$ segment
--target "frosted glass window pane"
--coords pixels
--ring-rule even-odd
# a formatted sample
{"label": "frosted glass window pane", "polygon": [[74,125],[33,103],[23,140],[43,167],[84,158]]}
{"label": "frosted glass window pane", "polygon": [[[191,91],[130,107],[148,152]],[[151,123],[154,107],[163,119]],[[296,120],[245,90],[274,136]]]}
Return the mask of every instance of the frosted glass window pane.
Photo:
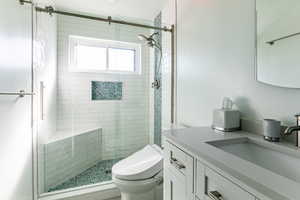
{"label": "frosted glass window pane", "polygon": [[135,50],[124,49],[110,48],[109,49],[109,70],[120,71],[127,71],[134,72],[135,70]]}
{"label": "frosted glass window pane", "polygon": [[76,47],[77,59],[77,67],[81,69],[103,70],[107,69],[106,68],[107,59],[106,52],[106,48],[90,46],[81,45],[77,45]]}

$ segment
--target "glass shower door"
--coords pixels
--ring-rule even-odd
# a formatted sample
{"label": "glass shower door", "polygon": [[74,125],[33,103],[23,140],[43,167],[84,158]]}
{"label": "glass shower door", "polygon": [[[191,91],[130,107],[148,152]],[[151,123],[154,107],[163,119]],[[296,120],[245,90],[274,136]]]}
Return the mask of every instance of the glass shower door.
{"label": "glass shower door", "polygon": [[[166,89],[163,84],[159,90],[153,89],[151,85],[155,78],[159,78],[161,83],[165,83],[162,75],[169,67],[168,58],[162,59],[163,68],[159,69],[158,62],[159,58],[157,52],[138,38],[139,33],[148,36],[154,33],[152,30],[123,25],[103,23],[90,20],[65,16],[57,16],[57,22],[45,14],[38,14],[37,18],[36,41],[37,60],[36,65],[36,80],[38,99],[37,112],[39,116],[38,131],[39,155],[39,193],[63,191],[70,191],[75,188],[83,189],[92,185],[110,184],[112,179],[111,168],[115,163],[150,144],[156,143],[160,145],[161,126],[162,115],[161,110]],[[154,94],[159,94],[159,105],[155,103]],[[54,44],[57,40],[57,48],[53,48],[50,44]],[[57,49],[57,59],[55,57],[54,49]],[[50,62],[56,59],[57,63]],[[44,20],[50,20],[46,24]],[[53,28],[49,32],[49,27]],[[58,38],[53,38],[56,34]]]}
{"label": "glass shower door", "polygon": [[0,173],[1,180],[0,183],[1,188],[0,199],[4,199],[8,200],[17,199],[31,200],[33,198],[32,189],[33,180],[32,179],[32,121],[31,113],[32,95],[19,96],[20,90],[24,90],[27,93],[32,93],[31,45],[32,31],[31,32],[32,23],[31,6],[21,7],[18,1],[5,0],[1,0],[0,5],[0,94],[0,154],[1,158]]}

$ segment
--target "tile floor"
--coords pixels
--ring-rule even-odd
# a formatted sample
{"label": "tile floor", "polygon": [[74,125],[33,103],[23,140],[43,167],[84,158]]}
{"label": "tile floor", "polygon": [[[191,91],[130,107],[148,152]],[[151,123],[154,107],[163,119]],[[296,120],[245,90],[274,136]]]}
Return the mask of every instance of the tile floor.
{"label": "tile floor", "polygon": [[49,189],[48,192],[50,192],[67,189],[81,186],[93,184],[102,182],[109,181],[112,179],[111,174],[111,169],[113,165],[121,159],[115,159],[113,160],[106,160],[98,162],[97,164],[88,169],[74,177],[60,184],[55,187]]}

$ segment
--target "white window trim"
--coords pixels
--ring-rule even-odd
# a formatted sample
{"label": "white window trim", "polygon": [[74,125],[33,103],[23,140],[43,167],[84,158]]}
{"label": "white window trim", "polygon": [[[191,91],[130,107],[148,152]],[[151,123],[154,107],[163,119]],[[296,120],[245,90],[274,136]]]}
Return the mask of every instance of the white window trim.
{"label": "white window trim", "polygon": [[[70,35],[69,38],[69,71],[72,72],[100,73],[119,74],[140,74],[142,73],[141,56],[141,44],[135,43],[131,43],[120,41],[106,40],[102,39],[85,37],[81,36]],[[76,55],[75,49],[76,45],[83,45],[95,47],[99,47],[106,48],[107,54],[106,52],[107,59],[106,66],[106,70],[95,70],[78,68],[76,62]],[[110,48],[125,49],[130,50],[134,50],[135,52],[135,56],[134,71],[124,71],[110,70],[109,67],[109,54],[108,49]]]}

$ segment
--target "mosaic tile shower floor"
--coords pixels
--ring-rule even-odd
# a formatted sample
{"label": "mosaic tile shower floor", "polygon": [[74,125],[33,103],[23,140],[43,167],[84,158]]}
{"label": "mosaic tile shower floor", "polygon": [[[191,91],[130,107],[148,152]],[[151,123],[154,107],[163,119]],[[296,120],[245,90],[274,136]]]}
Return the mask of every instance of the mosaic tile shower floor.
{"label": "mosaic tile shower floor", "polygon": [[113,165],[122,159],[115,159],[113,160],[106,160],[98,162],[97,164],[88,169],[74,177],[68,180],[63,183],[58,185],[55,187],[49,189],[48,192],[50,192],[67,189],[87,185],[109,181],[112,179],[111,173],[111,169]]}

